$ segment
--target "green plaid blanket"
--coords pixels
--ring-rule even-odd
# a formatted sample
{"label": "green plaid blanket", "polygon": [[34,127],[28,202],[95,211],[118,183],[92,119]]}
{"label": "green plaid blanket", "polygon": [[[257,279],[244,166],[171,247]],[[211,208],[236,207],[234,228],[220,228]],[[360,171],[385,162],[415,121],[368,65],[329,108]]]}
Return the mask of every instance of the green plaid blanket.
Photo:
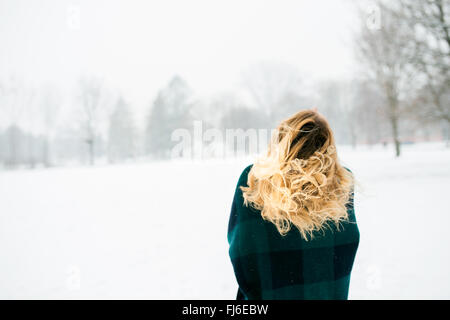
{"label": "green plaid blanket", "polygon": [[236,299],[250,300],[257,299],[316,299],[347,299],[351,272],[359,241],[359,232],[356,222],[353,205],[353,191],[350,202],[347,206],[350,221],[341,224],[339,230],[332,224],[322,232],[315,233],[313,240],[305,241],[295,227],[283,238],[271,222],[263,220],[258,210],[243,205],[243,196],[239,186],[247,186],[247,177],[252,165],[250,165],[242,172],[235,190],[228,227],[228,233],[229,253],[239,288]]}

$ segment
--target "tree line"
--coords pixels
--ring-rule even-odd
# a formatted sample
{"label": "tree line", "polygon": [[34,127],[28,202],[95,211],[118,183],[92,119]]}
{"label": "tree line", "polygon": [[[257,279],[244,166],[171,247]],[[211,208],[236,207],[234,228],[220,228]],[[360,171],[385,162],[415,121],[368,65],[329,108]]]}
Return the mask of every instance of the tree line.
{"label": "tree line", "polygon": [[328,119],[335,133],[338,144],[359,145],[391,144],[396,156],[400,156],[402,144],[425,140],[450,139],[450,39],[449,0],[431,0],[425,1],[401,0],[394,2],[378,0],[370,13],[364,8],[358,7],[359,24],[354,35],[354,47],[360,71],[350,79],[324,80],[313,82],[291,65],[282,63],[264,62],[252,65],[242,72],[239,86],[231,91],[218,93],[211,97],[200,97],[181,76],[175,75],[157,93],[154,99],[149,102],[145,118],[136,120],[136,110],[126,96],[111,88],[100,78],[92,76],[80,78],[72,95],[64,94],[55,86],[43,86],[37,90],[29,87],[17,76],[0,81],[0,163],[5,168],[51,166],[75,163],[94,164],[100,161],[113,163],[157,159],[168,159],[176,142],[171,139],[172,132],[179,128],[193,130],[194,120],[202,120],[204,128],[229,129],[272,129],[283,119],[300,110],[315,107]]}

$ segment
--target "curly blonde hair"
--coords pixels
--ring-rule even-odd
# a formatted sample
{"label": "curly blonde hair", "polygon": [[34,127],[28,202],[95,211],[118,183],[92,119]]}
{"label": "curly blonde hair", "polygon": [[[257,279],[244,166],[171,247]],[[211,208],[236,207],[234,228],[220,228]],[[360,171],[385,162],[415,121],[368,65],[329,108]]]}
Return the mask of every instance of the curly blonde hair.
{"label": "curly blonde hair", "polygon": [[292,225],[298,229],[304,239],[308,240],[308,235],[312,238],[314,232],[322,230],[331,222],[335,223],[338,228],[340,223],[348,219],[348,215],[346,206],[350,199],[353,187],[353,176],[350,171],[339,164],[332,130],[325,118],[315,111],[305,109],[282,122],[275,131],[268,149],[267,155],[255,162],[248,175],[247,187],[241,187],[244,199],[244,205],[249,205],[260,211],[263,219],[272,222],[283,236],[290,231]]}

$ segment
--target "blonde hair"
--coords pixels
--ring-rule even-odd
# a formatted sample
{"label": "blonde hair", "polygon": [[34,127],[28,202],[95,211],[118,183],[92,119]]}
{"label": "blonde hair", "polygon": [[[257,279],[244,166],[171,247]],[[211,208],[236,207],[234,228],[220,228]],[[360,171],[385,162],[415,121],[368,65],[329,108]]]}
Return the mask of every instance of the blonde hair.
{"label": "blonde hair", "polygon": [[268,149],[267,155],[255,162],[248,175],[247,187],[241,187],[244,199],[244,205],[249,206],[261,211],[262,218],[273,223],[282,236],[290,231],[292,225],[298,229],[304,239],[308,240],[309,235],[312,239],[314,231],[321,231],[331,222],[335,223],[338,228],[340,223],[348,219],[348,215],[346,205],[349,201],[353,187],[353,174],[339,164],[333,134],[327,121],[314,110],[304,110],[282,122],[275,131]]}

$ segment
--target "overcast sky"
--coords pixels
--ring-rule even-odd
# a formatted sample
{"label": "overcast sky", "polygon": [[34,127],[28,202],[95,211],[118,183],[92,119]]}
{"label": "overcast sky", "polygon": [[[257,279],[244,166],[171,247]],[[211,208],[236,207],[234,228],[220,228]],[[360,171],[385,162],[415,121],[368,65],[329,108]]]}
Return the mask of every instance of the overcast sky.
{"label": "overcast sky", "polygon": [[124,0],[120,1],[104,0],[71,1],[61,0],[0,0],[0,78],[15,74],[38,86],[44,82],[54,83],[61,87],[71,88],[81,75],[94,75],[103,77],[110,87],[120,89],[128,100],[137,105],[147,105],[153,100],[157,90],[166,84],[172,75],[179,74],[200,94],[206,95],[232,87],[239,79],[239,73],[248,66],[261,61],[275,61],[294,65],[309,78],[338,78],[348,76],[353,69],[354,62],[352,53],[350,28],[353,22],[351,1],[339,0],[250,1],[172,0],[150,1]]}

